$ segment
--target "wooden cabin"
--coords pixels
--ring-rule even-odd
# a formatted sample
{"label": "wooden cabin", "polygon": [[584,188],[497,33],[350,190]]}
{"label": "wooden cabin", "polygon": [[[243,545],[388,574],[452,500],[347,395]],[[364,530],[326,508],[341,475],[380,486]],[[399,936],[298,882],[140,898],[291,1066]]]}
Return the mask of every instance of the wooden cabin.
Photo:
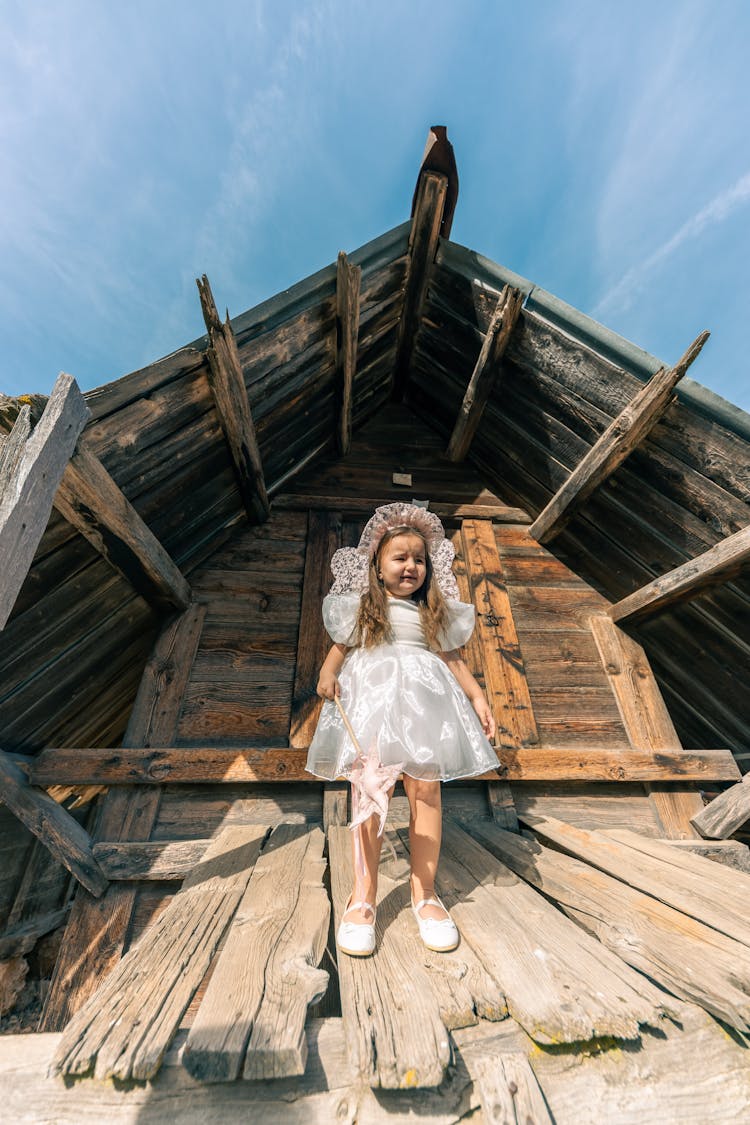
{"label": "wooden cabin", "polygon": [[[254,309],[221,323],[206,278],[198,284],[208,334],[159,362],[84,395],[63,375],[49,398],[0,399],[0,973],[0,1100],[12,1122],[559,1122],[742,1122],[750,1102],[750,857],[740,832],[750,813],[745,773],[750,756],[750,417],[684,376],[705,337],[669,368],[520,276],[449,240],[458,179],[445,131],[433,130],[407,222]],[[303,768],[319,705],[314,689],[326,642],[319,613],[334,549],[355,543],[375,506],[396,499],[427,501],[453,538],[461,597],[476,603],[477,627],[464,656],[487,691],[498,721],[496,774],[443,788],[445,830],[438,886],[463,935],[454,954],[430,954],[420,944],[408,905],[408,812],[400,786],[392,801],[381,871],[377,953],[370,959],[337,958],[333,933],[350,881],[347,786],[313,781]]]}

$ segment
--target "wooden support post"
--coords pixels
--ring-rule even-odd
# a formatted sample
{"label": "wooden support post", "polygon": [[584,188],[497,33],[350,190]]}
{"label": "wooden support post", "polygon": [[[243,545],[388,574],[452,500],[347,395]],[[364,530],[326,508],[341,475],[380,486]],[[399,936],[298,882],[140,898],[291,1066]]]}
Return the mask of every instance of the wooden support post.
{"label": "wooden support post", "polygon": [[307,748],[310,744],[317,722],[322,702],[315,693],[320,668],[331,643],[323,625],[320,609],[323,598],[330,586],[330,564],[333,553],[342,545],[342,523],[340,514],[324,511],[310,510],[308,514],[308,527],[297,650],[297,660],[291,712],[290,733],[290,745],[295,748]]}
{"label": "wooden support post", "polygon": [[486,405],[494,386],[501,358],[506,349],[521,311],[523,296],[519,290],[506,285],[499,298],[463,399],[447,450],[447,458],[457,463],[465,458],[482,417]]}
{"label": "wooden support post", "polygon": [[463,553],[473,600],[477,610],[477,632],[482,648],[487,695],[498,726],[496,740],[499,747],[514,750],[531,745],[538,745],[540,741],[535,719],[510,601],[504,581],[502,566],[491,523],[486,520],[464,520],[462,526]]}
{"label": "wooden support post", "polygon": [[703,837],[724,840],[750,819],[750,774],[746,774],[740,783],[736,784],[713,800],[692,817],[691,823]]}
{"label": "wooden support post", "polygon": [[[603,615],[590,618],[590,627],[618,704],[623,723],[632,746],[638,749],[671,756],[679,764],[681,755],[689,756],[691,752],[683,750],[643,648]],[[703,807],[699,793],[685,787],[672,789],[672,782],[656,781],[645,786],[667,837],[681,839],[695,838],[696,833],[691,824],[691,817]]]}
{"label": "wooden support post", "polygon": [[[91,995],[103,978],[118,963],[125,947],[136,895],[135,887],[120,884],[110,887],[100,900],[96,901],[80,890],[75,900],[41,1020],[40,1031],[62,1030],[70,1018]],[[186,612],[167,623],[159,637],[144,671],[123,742],[125,747],[169,744],[174,741],[182,698],[197,649],[205,614],[205,606],[193,604]],[[127,774],[103,796],[96,836],[101,841],[148,841],[157,816],[161,795],[158,776],[142,789],[131,787]]]}
{"label": "wooden support post", "polygon": [[343,456],[347,454],[351,445],[353,383],[356,370],[360,304],[361,267],[351,265],[345,253],[341,250],[338,254],[336,296],[337,311],[336,322],[336,383],[339,402],[339,413],[337,435],[339,453]]}
{"label": "wooden support post", "polygon": [[57,489],[89,415],[89,411],[75,381],[70,375],[60,374],[39,422],[30,435],[30,412],[28,406],[22,408],[17,422],[3,446],[0,462],[0,557],[3,561],[0,576],[0,631],[7,622],[48,522]]}
{"label": "wooden support post", "polygon": [[746,567],[750,565],[750,524],[741,530],[723,540],[694,559],[683,564],[641,588],[613,605],[609,611],[613,621],[633,623],[642,620],[679,601],[688,601],[710,587],[726,582],[735,577]]}
{"label": "wooden support post", "polygon": [[95,860],[88,834],[67,811],[42,790],[30,785],[24,773],[7,753],[0,751],[0,799],[10,810],[81,883],[96,897],[101,896],[109,883]]}
{"label": "wooden support post", "polygon": [[204,318],[209,336],[209,344],[206,351],[209,367],[209,380],[221,426],[226,438],[244,504],[251,522],[263,523],[269,516],[269,502],[259,449],[235,339],[228,314],[224,325],[220,321],[208,279],[204,274],[202,280],[196,279]]}
{"label": "wooden support post", "polygon": [[646,437],[672,401],[674,388],[697,356],[710,335],[705,330],[694,342],[675,366],[658,370],[600,437],[539,515],[530,528],[530,535],[541,543],[549,543],[565,526],[575,512],[601,483],[605,481]]}
{"label": "wooden support post", "polygon": [[433,172],[424,172],[418,184],[416,206],[413,216],[409,243],[407,275],[403,306],[400,323],[393,381],[393,398],[398,401],[403,399],[410,371],[411,360],[421,312],[427,290],[429,278],[437,250],[447,191],[448,176]]}
{"label": "wooden support post", "polygon": [[55,498],[55,507],[142,596],[159,611],[185,610],[190,600],[190,586],[168,553],[131,504],[99,459],[81,442],[70,460]]}

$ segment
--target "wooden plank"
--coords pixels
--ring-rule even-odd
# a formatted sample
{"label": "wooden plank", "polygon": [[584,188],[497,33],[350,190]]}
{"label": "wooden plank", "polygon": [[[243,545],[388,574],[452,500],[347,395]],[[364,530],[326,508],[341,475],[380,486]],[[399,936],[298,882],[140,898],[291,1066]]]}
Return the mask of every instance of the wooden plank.
{"label": "wooden plank", "polygon": [[614,621],[639,622],[673,604],[690,600],[708,588],[725,583],[736,577],[750,565],[750,525],[729,536],[697,557],[681,565],[642,587],[613,605],[609,613]]}
{"label": "wooden plank", "polygon": [[[305,749],[249,748],[238,746],[196,746],[113,749],[67,747],[42,751],[31,767],[31,779],[35,785],[154,785],[163,783],[200,784],[251,782],[315,782],[305,770],[306,753]],[[497,771],[481,775],[480,781],[551,781],[574,780],[598,782],[667,781],[703,781],[736,780],[740,774],[729,749],[654,751],[603,747],[592,744],[499,749]]]}
{"label": "wooden plank", "polygon": [[143,597],[159,610],[185,609],[190,601],[190,587],[174,561],[126,497],[100,461],[83,443],[79,445],[66,468],[55,498],[55,507],[88,541]]}
{"label": "wooden plank", "polygon": [[509,1051],[500,1052],[489,1051],[483,1054],[474,1054],[467,1061],[469,1072],[477,1086],[482,1109],[482,1120],[488,1125],[555,1125],[530,1062],[522,1051]]}
{"label": "wooden plank", "polygon": [[56,1072],[66,1075],[93,1073],[98,1079],[109,1078],[148,1080],[156,1073],[187,1006],[207,970],[220,939],[241,898],[258,857],[266,832],[261,826],[236,826],[223,829],[175,896],[100,987],[67,1025],[52,1064]]}
{"label": "wooden plank", "polygon": [[[41,1030],[52,1031],[62,1029],[68,1020],[91,995],[98,984],[118,962],[125,946],[136,897],[135,887],[120,884],[111,886],[99,902],[81,890],[76,896],[60,954],[58,958],[41,1020]],[[169,743],[175,737],[182,697],[196,653],[205,617],[205,607],[196,604],[164,625],[144,670],[123,741],[124,746],[147,746],[160,741]],[[147,841],[157,818],[162,788],[152,783],[141,789],[130,787],[127,776],[122,776],[102,799],[100,817],[95,836],[98,840],[119,841]]]}
{"label": "wooden plank", "polygon": [[321,603],[331,584],[330,564],[333,553],[342,545],[342,524],[340,514],[326,511],[310,510],[308,517],[308,531],[297,646],[297,655],[290,727],[290,745],[295,748],[307,747],[311,742],[317,722],[321,703],[316,694],[318,675],[330,643],[321,618]]}
{"label": "wooden plank", "polygon": [[518,821],[510,785],[505,782],[495,781],[488,781],[487,786],[487,795],[489,810],[494,822],[500,827],[512,831],[519,831]]}
{"label": "wooden plank", "polygon": [[323,789],[323,812],[322,817],[324,832],[330,827],[347,826],[348,820],[349,784],[325,783]]}
{"label": "wooden plank", "polygon": [[107,889],[108,882],[94,858],[88,833],[66,810],[42,790],[29,784],[25,774],[7,753],[0,750],[0,799],[14,814],[70,872],[74,877],[97,898]]}
{"label": "wooden plank", "polygon": [[21,407],[8,436],[0,431],[0,501],[4,496],[6,488],[10,488],[25,450],[26,443],[31,433],[31,408],[28,402]]}
{"label": "wooden plank", "polygon": [[[612,687],[631,744],[638,748],[670,753],[679,759],[681,744],[660,692],[643,648],[605,616],[592,616],[590,627]],[[664,788],[657,785],[649,790],[651,799],[662,823],[667,837],[690,838],[697,835],[689,820],[703,806],[698,792]]]}
{"label": "wooden plank", "polygon": [[29,411],[22,408],[18,431],[8,439],[3,452],[4,469],[0,479],[0,556],[4,560],[0,580],[0,631],[5,627],[48,523],[56,493],[89,415],[89,411],[74,379],[63,372],[57,379],[39,422],[28,437]]}
{"label": "wooden plank", "polygon": [[515,749],[540,743],[509,597],[504,582],[502,564],[498,552],[491,523],[485,520],[465,520],[462,524],[463,553],[473,601],[477,609],[477,632],[482,648],[488,699],[496,719],[498,730],[496,741],[504,749]]}
{"label": "wooden plank", "polygon": [[[550,817],[542,817],[521,813],[519,818],[538,835],[575,856],[730,937],[746,945],[750,945],[750,922],[747,917],[746,891],[738,894],[736,882],[734,895],[727,894],[724,886],[718,891],[714,889],[714,880],[718,880],[716,869],[712,868],[713,875],[710,879],[694,871],[682,870],[674,863],[655,858],[621,843],[612,836],[601,832],[587,832]],[[733,873],[739,879],[745,881],[740,873]]]}
{"label": "wooden plank", "polygon": [[609,478],[628,456],[646,437],[672,401],[674,388],[701,350],[709,335],[703,331],[673,368],[660,368],[613,421],[532,524],[531,535],[541,543],[548,543],[562,530],[575,512],[602,482]]}
{"label": "wooden plank", "polygon": [[339,453],[343,456],[348,453],[351,443],[353,382],[356,370],[360,308],[361,266],[352,266],[344,252],[340,250],[337,263],[336,298],[336,379],[339,396],[339,417],[337,435]]}
{"label": "wooden plank", "polygon": [[241,494],[251,522],[264,522],[269,513],[269,502],[258,444],[234,334],[228,314],[225,323],[221,324],[207,276],[203,275],[202,279],[196,279],[204,318],[209,336],[209,342],[206,352],[209,365],[209,380],[217,412],[237,476]]}
{"label": "wooden plank", "polygon": [[35,916],[24,921],[8,927],[4,932],[0,933],[0,963],[30,953],[40,938],[61,926],[66,920],[68,913],[68,907],[64,906]]}
{"label": "wooden plank", "polygon": [[[337,511],[347,516],[368,516],[383,502],[382,498],[358,495],[352,496],[302,492],[298,494],[292,493],[281,493],[274,496],[273,503],[274,510],[291,510],[324,509],[330,511]],[[430,510],[444,520],[471,518],[482,518],[512,524],[521,524],[530,522],[530,517],[523,509],[496,503],[484,503],[480,504],[435,502],[430,504]]]}
{"label": "wooden plank", "polygon": [[93,853],[101,869],[109,880],[126,881],[182,881],[201,860],[210,842],[208,838],[202,839],[140,842],[136,841],[102,841],[94,845]]}
{"label": "wooden plank", "polygon": [[428,283],[438,245],[448,186],[448,176],[428,171],[420,176],[410,232],[406,286],[400,323],[396,357],[393,369],[393,397],[397,400],[403,399],[410,372],[412,354]]}
{"label": "wooden plank", "polygon": [[750,875],[750,848],[745,844],[737,840],[710,840],[706,839],[688,840],[678,840],[670,839],[666,841],[674,850],[685,850],[709,859],[713,862],[721,864]]}
{"label": "wooden plank", "polygon": [[738,897],[750,893],[750,883],[747,872],[730,865],[718,865],[706,854],[693,850],[693,846],[700,849],[705,846],[703,841],[678,842],[689,846],[675,847],[674,841],[644,837],[628,828],[605,830],[603,834],[620,844],[632,849],[641,854],[658,859],[663,863],[702,877],[716,890],[723,889],[728,895]]}
{"label": "wooden plank", "polygon": [[746,1032],[750,1018],[750,953],[746,947],[678,911],[573,858],[517,836],[480,824],[471,827],[478,840],[513,871],[562,906],[563,910],[624,961],[680,998],[700,1005],[730,1025]]}
{"label": "wooden plank", "polygon": [[570,1043],[604,1035],[633,1040],[639,1038],[639,1024],[652,1022],[660,1016],[653,989],[601,945],[580,930],[451,821],[444,824],[443,844],[437,878],[438,890],[457,923],[462,936],[499,981],[505,993],[510,1013],[538,1043],[553,1044]]}
{"label": "wooden plank", "polygon": [[[370,958],[356,958],[339,955],[338,965],[342,1012],[352,1067],[365,1084],[387,1090],[439,1085],[451,1058],[448,1033],[440,1017],[439,1009],[423,969],[402,946],[392,924],[400,911],[401,903],[395,905],[392,894],[384,897],[382,887],[378,896],[379,913],[376,926],[376,953]],[[336,925],[340,922],[352,886],[351,835],[347,828],[333,827],[328,833],[331,886]]]}
{"label": "wooden plank", "polygon": [[466,457],[490,396],[493,392],[500,363],[521,311],[524,297],[519,290],[506,285],[500,294],[460,407],[447,449],[446,455],[450,461],[459,462]]}
{"label": "wooden plank", "polygon": [[750,773],[744,775],[742,781],[720,794],[691,818],[691,823],[703,837],[725,840],[750,820]]}
{"label": "wooden plank", "polygon": [[282,825],[274,830],[247,886],[191,1028],[183,1055],[183,1064],[192,1076],[202,1081],[231,1081],[240,1076],[253,1079],[280,1078],[304,1073],[307,1055],[304,1027],[308,1006],[326,992],[329,974],[317,968],[325,950],[331,906],[321,880],[327,863],[323,858],[324,835],[318,827]]}

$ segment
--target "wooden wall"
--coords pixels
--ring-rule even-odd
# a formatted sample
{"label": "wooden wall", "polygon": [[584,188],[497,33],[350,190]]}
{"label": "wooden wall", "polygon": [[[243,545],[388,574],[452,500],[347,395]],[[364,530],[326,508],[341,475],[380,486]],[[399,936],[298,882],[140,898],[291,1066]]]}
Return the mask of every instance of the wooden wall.
{"label": "wooden wall", "polygon": [[[610,599],[616,600],[746,525],[750,514],[750,442],[702,410],[694,398],[673,405],[645,443],[594,496],[553,545],[554,552]],[[538,314],[523,312],[469,457],[507,499],[539,512],[613,418],[643,383],[639,377],[598,354]],[[742,579],[699,597],[688,606],[669,610],[634,631],[647,649],[681,735],[687,747],[726,745],[740,753],[750,748],[750,695],[741,688],[750,675],[750,580]],[[435,268],[415,352],[409,400],[445,437],[449,436],[504,274],[471,254],[446,247]]]}
{"label": "wooden wall", "polygon": [[[54,512],[0,644],[0,736],[3,749],[29,753],[49,745],[116,745],[122,735],[143,667],[159,623],[151,609],[67,522]],[[85,395],[92,414],[84,437],[138,512],[188,577],[246,518],[209,386],[202,338],[168,358]],[[232,321],[257,432],[267,487],[271,493],[282,487],[287,476],[313,456],[334,448],[336,409],[334,379],[336,266],[332,266]],[[362,269],[358,367],[354,390],[354,422],[360,421],[387,398],[403,294],[409,223],[349,255]]]}

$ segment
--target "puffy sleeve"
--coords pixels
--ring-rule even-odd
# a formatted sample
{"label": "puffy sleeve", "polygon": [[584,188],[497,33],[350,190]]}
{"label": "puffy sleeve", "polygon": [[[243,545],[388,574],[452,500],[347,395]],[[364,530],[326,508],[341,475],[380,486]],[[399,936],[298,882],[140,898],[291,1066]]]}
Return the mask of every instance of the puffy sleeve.
{"label": "puffy sleeve", "polygon": [[447,599],[446,604],[448,612],[448,622],[441,638],[441,651],[450,651],[460,647],[466,643],[472,635],[475,624],[475,609],[473,604],[466,603],[451,599]]}
{"label": "puffy sleeve", "polygon": [[332,640],[337,643],[352,646],[357,645],[357,619],[360,606],[360,594],[329,594],[324,599],[322,605],[322,613],[324,625]]}

